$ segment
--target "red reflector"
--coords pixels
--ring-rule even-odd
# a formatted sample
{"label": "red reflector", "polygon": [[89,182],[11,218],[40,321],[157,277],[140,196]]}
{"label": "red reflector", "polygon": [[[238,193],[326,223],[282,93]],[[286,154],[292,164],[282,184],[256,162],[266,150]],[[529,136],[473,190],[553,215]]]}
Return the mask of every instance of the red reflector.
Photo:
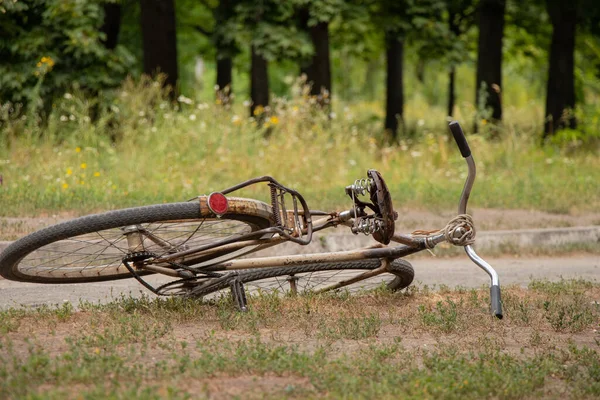
{"label": "red reflector", "polygon": [[214,192],[209,195],[208,200],[208,205],[211,211],[215,214],[220,216],[226,213],[228,209],[228,203],[227,199],[223,194],[218,192]]}

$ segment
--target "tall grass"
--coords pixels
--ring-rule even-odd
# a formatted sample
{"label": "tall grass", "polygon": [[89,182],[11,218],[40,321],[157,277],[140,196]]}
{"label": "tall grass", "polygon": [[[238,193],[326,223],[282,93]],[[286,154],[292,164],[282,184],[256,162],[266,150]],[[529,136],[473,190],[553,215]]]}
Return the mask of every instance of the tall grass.
{"label": "tall grass", "polygon": [[[389,145],[381,128],[383,112],[378,102],[339,103],[334,100],[332,113],[328,115],[316,109],[314,102],[299,85],[290,99],[276,98],[262,114],[251,117],[240,100],[230,109],[181,97],[174,103],[167,101],[157,82],[137,82],[127,81],[93,123],[90,117],[95,106],[78,94],[67,94],[57,103],[46,126],[33,122],[30,115],[10,119],[3,110],[0,156],[0,173],[4,182],[0,189],[0,216],[28,215],[69,210],[79,213],[137,205],[177,201],[224,188],[255,176],[270,175],[304,194],[312,208],[343,208],[349,205],[343,187],[364,176],[368,168],[378,169],[388,182],[396,207],[436,209],[454,209],[466,174],[466,167],[447,131],[443,107],[429,107],[423,99],[414,98],[405,113],[410,116],[399,144]],[[471,205],[476,207],[531,208],[563,213],[596,210],[600,204],[600,161],[597,144],[575,148],[539,144],[543,107],[531,101],[523,107],[505,109],[505,124],[493,128],[500,131],[499,139],[490,139],[487,121],[479,121],[482,133],[468,136],[478,167],[478,176]],[[470,131],[475,108],[465,102],[458,107],[456,118]],[[268,192],[264,186],[248,188],[242,195],[266,199]],[[259,127],[258,119],[266,121]]]}

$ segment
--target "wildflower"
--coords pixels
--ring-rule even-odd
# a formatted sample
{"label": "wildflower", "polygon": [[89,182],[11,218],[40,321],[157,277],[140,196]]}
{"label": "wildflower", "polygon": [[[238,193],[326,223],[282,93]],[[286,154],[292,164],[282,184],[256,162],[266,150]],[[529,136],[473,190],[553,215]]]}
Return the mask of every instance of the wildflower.
{"label": "wildflower", "polygon": [[140,117],[144,117],[145,116],[145,112],[142,110],[141,112],[140,110],[138,114]]}
{"label": "wildflower", "polygon": [[262,114],[265,110],[263,106],[262,105],[258,105],[254,110],[253,114],[256,116],[258,116]]}
{"label": "wildflower", "polygon": [[83,163],[80,165],[81,169],[86,169],[87,168],[87,164],[85,163]]}
{"label": "wildflower", "polygon": [[67,177],[68,176],[72,175],[72,170],[71,168],[67,168],[66,173]]}
{"label": "wildflower", "polygon": [[65,99],[69,100],[73,98],[73,96],[69,93],[65,93],[64,96]]}
{"label": "wildflower", "polygon": [[181,103],[187,104],[189,105],[193,103],[193,101],[189,98],[186,97],[182,95],[180,95],[177,100]]}
{"label": "wildflower", "polygon": [[84,185],[86,183],[83,181],[84,180],[80,181],[80,185]]}
{"label": "wildflower", "polygon": [[481,123],[482,125],[486,125],[488,121],[486,119],[482,119]]}
{"label": "wildflower", "polygon": [[195,121],[196,120],[196,116],[195,114],[191,114],[190,116],[189,114],[189,118],[191,121]]}
{"label": "wildflower", "polygon": [[69,116],[69,120],[74,121],[76,120],[76,117],[72,114]]}
{"label": "wildflower", "polygon": [[81,151],[81,147],[76,147],[75,150],[76,153],[80,153]]}
{"label": "wildflower", "polygon": [[70,186],[66,183],[63,183],[62,186],[63,189],[66,189]]}
{"label": "wildflower", "polygon": [[231,120],[231,122],[235,125],[240,125],[242,123],[242,119],[238,115],[234,115]]}
{"label": "wildflower", "polygon": [[94,172],[93,176],[95,177],[99,177],[100,176],[100,172],[96,172],[98,171]]}
{"label": "wildflower", "polygon": [[60,117],[60,121],[64,122],[68,121],[68,117],[65,115],[61,115]]}
{"label": "wildflower", "polygon": [[279,120],[277,116],[274,116],[270,117],[270,120],[271,124],[276,125],[279,123]]}

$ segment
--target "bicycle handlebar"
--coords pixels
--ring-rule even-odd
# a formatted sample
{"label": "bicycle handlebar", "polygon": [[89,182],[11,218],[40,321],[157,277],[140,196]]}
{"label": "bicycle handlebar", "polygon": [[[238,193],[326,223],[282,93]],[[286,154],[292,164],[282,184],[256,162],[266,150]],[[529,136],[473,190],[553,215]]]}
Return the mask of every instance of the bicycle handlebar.
{"label": "bicycle handlebar", "polygon": [[457,121],[453,121],[449,123],[449,127],[460,150],[462,156],[465,158],[469,157],[472,154],[463,131],[460,125]]}

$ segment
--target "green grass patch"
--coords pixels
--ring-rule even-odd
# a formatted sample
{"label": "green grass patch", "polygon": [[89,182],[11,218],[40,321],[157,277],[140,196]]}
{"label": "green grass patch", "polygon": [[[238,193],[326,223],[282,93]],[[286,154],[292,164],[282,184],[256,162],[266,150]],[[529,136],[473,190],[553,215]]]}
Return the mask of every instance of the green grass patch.
{"label": "green grass patch", "polygon": [[[39,127],[26,119],[3,121],[0,150],[0,173],[3,178],[0,194],[1,216],[19,216],[71,211],[77,214],[124,207],[186,200],[197,195],[219,190],[256,176],[270,175],[303,194],[314,209],[348,208],[350,204],[342,188],[365,176],[367,168],[376,168],[383,174],[390,188],[395,205],[425,209],[454,209],[467,170],[445,126],[443,108],[430,107],[418,98],[411,103],[407,112],[416,121],[397,145],[387,145],[380,126],[381,110],[377,103],[335,103],[335,117],[329,119],[302,98],[276,99],[263,127],[258,127],[255,118],[248,118],[241,104],[227,110],[213,104],[186,102],[175,107],[160,97],[155,86],[129,83],[124,85],[115,104],[94,123],[89,120],[89,104],[76,96],[60,101],[45,128]],[[507,108],[505,125],[501,127],[500,139],[490,139],[485,131],[469,138],[478,167],[478,177],[471,203],[474,207],[531,208],[562,213],[593,211],[600,205],[600,162],[596,142],[577,147],[539,146],[541,124],[532,123],[531,114],[539,115],[542,104],[532,103],[520,109]],[[243,190],[242,195],[267,200],[269,191],[264,185]],[[467,104],[458,110],[457,118],[470,129],[473,109]]]}

